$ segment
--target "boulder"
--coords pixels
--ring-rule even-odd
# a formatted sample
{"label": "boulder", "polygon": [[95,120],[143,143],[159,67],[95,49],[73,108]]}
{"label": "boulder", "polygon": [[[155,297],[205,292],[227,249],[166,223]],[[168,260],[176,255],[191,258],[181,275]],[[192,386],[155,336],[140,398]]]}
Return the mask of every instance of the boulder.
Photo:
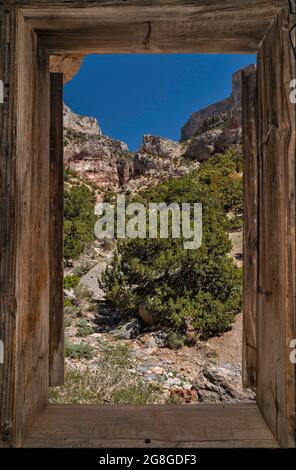
{"label": "boulder", "polygon": [[221,135],[222,131],[221,129],[216,129],[214,130],[208,131],[198,136],[191,140],[186,150],[185,157],[195,161],[202,162],[208,160],[210,156],[214,154],[215,150],[215,144],[220,135]]}
{"label": "boulder", "polygon": [[231,364],[226,364],[218,366],[208,364],[202,371],[195,382],[194,387],[197,393],[199,403],[200,402],[209,402],[218,403],[222,402],[235,403],[255,400],[255,394],[252,390],[243,388],[242,385],[241,369]]}
{"label": "boulder", "polygon": [[219,135],[215,141],[214,145],[215,147],[215,152],[222,152],[228,148],[233,145],[236,145],[241,143],[242,135],[242,131],[241,127],[236,129],[226,129]]}

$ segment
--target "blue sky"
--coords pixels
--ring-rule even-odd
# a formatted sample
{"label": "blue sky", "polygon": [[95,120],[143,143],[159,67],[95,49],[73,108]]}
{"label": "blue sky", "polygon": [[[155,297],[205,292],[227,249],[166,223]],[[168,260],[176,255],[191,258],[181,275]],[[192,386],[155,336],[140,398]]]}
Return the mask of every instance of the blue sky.
{"label": "blue sky", "polygon": [[104,134],[125,141],[131,150],[135,150],[141,145],[143,134],[151,134],[179,140],[180,136],[180,129],[189,117],[191,113],[230,95],[231,91],[231,79],[233,72],[247,65],[256,61],[255,56],[245,55],[182,54],[168,55],[129,55],[90,55],[86,57],[80,71],[65,87],[65,103],[75,112],[84,115],[92,116],[97,118]]}

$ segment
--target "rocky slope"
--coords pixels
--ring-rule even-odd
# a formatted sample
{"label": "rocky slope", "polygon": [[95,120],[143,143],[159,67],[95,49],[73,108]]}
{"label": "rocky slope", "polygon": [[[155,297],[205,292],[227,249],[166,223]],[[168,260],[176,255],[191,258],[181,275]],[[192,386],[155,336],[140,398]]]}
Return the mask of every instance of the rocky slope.
{"label": "rocky slope", "polygon": [[[128,387],[136,387],[139,381],[146,386],[157,390],[157,395],[150,397],[153,403],[180,403],[187,404],[210,403],[235,403],[255,400],[254,391],[243,389],[241,381],[241,363],[242,315],[239,315],[233,329],[221,336],[204,341],[198,341],[192,346],[184,346],[179,349],[166,348],[166,338],[169,333],[165,330],[155,330],[143,327],[138,319],[123,320],[120,312],[105,301],[104,292],[98,288],[97,280],[111,260],[112,252],[105,247],[103,243],[96,241],[72,266],[66,273],[82,273],[80,284],[72,290],[65,292],[66,298],[72,301],[74,305],[65,307],[66,325],[66,341],[74,350],[74,345],[82,345],[92,351],[92,357],[71,357],[71,355],[66,358],[67,373],[66,386],[56,394],[53,394],[53,402],[71,403],[75,400],[89,403],[90,387],[94,397],[92,403],[100,403],[104,393],[98,386],[96,379],[102,381],[108,372],[107,387],[114,386],[116,390],[118,378],[117,358],[112,356],[116,350],[121,354],[120,348],[127,348],[130,359],[126,378],[122,378],[121,386]],[[106,366],[102,364],[102,345],[108,348],[111,357],[106,372]],[[107,403],[113,403],[112,397],[107,396]],[[68,380],[74,374],[74,385]],[[131,394],[131,403],[136,398]],[[87,391],[83,388],[87,382]],[[79,392],[72,393],[78,388]]]}

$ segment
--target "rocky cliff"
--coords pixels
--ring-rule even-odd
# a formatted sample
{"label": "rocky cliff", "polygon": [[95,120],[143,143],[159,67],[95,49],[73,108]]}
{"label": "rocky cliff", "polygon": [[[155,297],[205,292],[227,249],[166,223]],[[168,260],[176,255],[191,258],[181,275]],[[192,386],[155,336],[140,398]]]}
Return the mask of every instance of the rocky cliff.
{"label": "rocky cliff", "polygon": [[[235,146],[241,144],[241,70],[233,75],[231,96],[200,111],[194,112],[181,130],[182,142],[176,142],[162,137],[150,135],[144,135],[142,144],[137,152],[130,152],[125,143],[104,135],[96,119],[77,115],[66,106],[64,108],[64,147],[65,163],[83,178],[93,182],[103,189],[108,189],[114,191],[127,190],[133,193],[164,180],[184,175],[198,168],[201,162],[205,161],[218,152],[222,152],[231,146]],[[255,65],[250,65],[246,69],[253,69]]]}
{"label": "rocky cliff", "polygon": [[[219,127],[230,126],[235,123],[238,127],[240,126],[241,94],[241,69],[240,71],[235,72],[232,79],[232,92],[231,96],[217,103],[211,105],[206,108],[193,113],[181,130],[181,140],[187,140],[214,127]],[[255,65],[251,64],[243,70],[255,70]]]}
{"label": "rocky cliff", "polygon": [[141,188],[155,184],[163,179],[181,176],[199,167],[199,162],[183,159],[186,150],[184,145],[161,137],[147,135],[143,136],[143,143],[137,152],[130,152],[125,143],[103,135],[98,123],[94,118],[82,117],[72,112],[66,105],[64,111],[64,158],[66,165],[79,174],[82,178],[93,182],[102,188],[114,191],[121,189],[136,191]]}

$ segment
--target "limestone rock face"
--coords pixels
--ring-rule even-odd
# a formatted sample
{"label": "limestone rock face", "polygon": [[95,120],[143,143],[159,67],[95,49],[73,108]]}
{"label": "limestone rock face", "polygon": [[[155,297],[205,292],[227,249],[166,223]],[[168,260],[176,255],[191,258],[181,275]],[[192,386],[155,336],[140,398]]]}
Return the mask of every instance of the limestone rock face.
{"label": "limestone rock face", "polygon": [[103,135],[98,123],[96,119],[84,116],[80,116],[74,113],[66,106],[64,108],[64,161],[72,170],[76,171],[79,175],[103,188],[115,188],[125,183],[129,178],[132,170],[131,157],[127,145],[123,142],[115,140]]}
{"label": "limestone rock face", "polygon": [[179,158],[182,153],[182,146],[177,142],[161,137],[149,135],[144,135],[143,139],[143,143],[139,150],[140,154],[141,153],[152,155],[157,155],[155,156],[171,159]]}
{"label": "limestone rock face", "polygon": [[[241,70],[233,74],[233,91],[230,97],[192,115],[182,130],[182,142],[176,142],[160,136],[144,135],[142,144],[136,152],[130,152],[125,143],[104,135],[96,119],[75,114],[65,105],[64,110],[64,158],[67,165],[85,179],[93,182],[103,189],[109,189],[116,192],[122,189],[128,191],[133,194],[166,180],[183,176],[199,168],[200,164],[219,152],[223,152],[231,146],[240,145],[242,136],[240,99],[241,101]],[[247,68],[255,69],[253,65]]]}
{"label": "limestone rock face", "polygon": [[225,129],[216,140],[215,143],[215,151],[218,152],[222,152],[228,148],[233,145],[236,145],[241,143],[242,133],[241,127],[236,129]]}
{"label": "limestone rock face", "polygon": [[70,108],[64,105],[63,115],[64,129],[75,132],[84,134],[93,135],[102,135],[102,132],[99,126],[98,121],[94,118],[85,116],[81,116],[77,114],[70,110]]}
{"label": "limestone rock face", "polygon": [[130,176],[130,167],[132,167],[126,145],[120,141],[116,141],[105,136],[97,135],[89,135],[85,139],[85,134],[81,133],[71,137],[71,143],[65,146],[64,157],[65,161],[70,168],[78,173],[82,177],[93,182],[102,188],[113,189],[122,185]]}
{"label": "limestone rock face", "polygon": [[186,140],[206,130],[211,125],[214,117],[215,121],[213,123],[217,126],[221,125],[226,120],[228,115],[231,111],[233,103],[232,98],[228,98],[192,114],[187,122],[181,130],[181,140]]}
{"label": "limestone rock face", "polygon": [[[232,93],[230,97],[211,105],[204,109],[193,113],[181,130],[181,140],[186,140],[195,136],[213,127],[219,127],[224,124],[229,125],[230,122],[238,128],[241,124],[240,120],[241,96],[241,75],[242,69],[234,73],[232,81]],[[250,71],[255,70],[255,65],[251,64],[242,70]]]}
{"label": "limestone rock face", "polygon": [[256,65],[252,64],[251,64],[233,74],[232,83],[232,91],[233,109],[236,109],[241,107],[241,94],[242,90],[241,81],[241,73],[242,71],[251,72],[255,70],[256,70]]}
{"label": "limestone rock face", "polygon": [[143,187],[150,186],[167,179],[183,176],[198,168],[200,164],[189,160],[185,158],[186,149],[186,145],[161,137],[149,135],[144,135],[142,144],[137,152],[133,156],[133,180],[129,182],[129,186],[135,191],[143,185]]}
{"label": "limestone rock face", "polygon": [[63,73],[64,83],[66,83],[72,79],[78,72],[83,61],[84,55],[71,55],[67,54],[65,55],[50,55],[50,72]]}
{"label": "limestone rock face", "polygon": [[194,138],[188,143],[187,150],[185,155],[187,158],[201,162],[206,160],[215,153],[217,139],[218,140],[222,134],[222,130],[218,129],[213,129],[213,130],[205,132]]}
{"label": "limestone rock face", "polygon": [[115,191],[122,188],[136,192],[140,189],[153,185],[168,178],[182,176],[197,168],[199,163],[190,161],[186,162],[182,160],[185,150],[184,145],[161,137],[147,135],[143,137],[143,143],[137,152],[131,153],[125,143],[103,135],[96,119],[77,115],[65,105],[64,110],[64,158],[66,165],[76,172],[83,178],[94,183],[103,189],[108,189]]}

